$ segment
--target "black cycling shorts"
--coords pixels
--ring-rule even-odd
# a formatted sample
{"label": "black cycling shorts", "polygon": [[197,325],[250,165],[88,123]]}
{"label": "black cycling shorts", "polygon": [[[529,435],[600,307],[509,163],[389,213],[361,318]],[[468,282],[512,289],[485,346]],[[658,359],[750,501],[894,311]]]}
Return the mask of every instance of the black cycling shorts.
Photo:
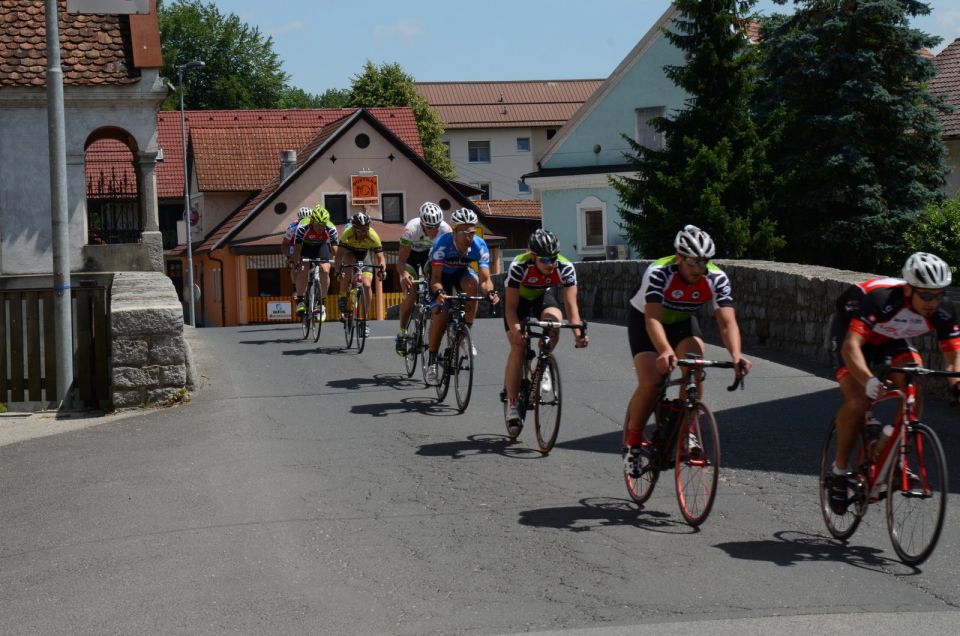
{"label": "black cycling shorts", "polygon": [[412,274],[415,278],[421,275],[425,278],[429,279],[431,274],[430,259],[430,251],[426,250],[421,252],[411,251],[407,259],[406,264],[407,269],[412,270]]}
{"label": "black cycling shorts", "polygon": [[[628,321],[628,336],[632,357],[639,353],[648,352],[658,353],[649,337],[645,323],[645,315],[630,303]],[[696,316],[691,315],[689,319],[664,326],[668,341],[672,347],[676,348],[681,341],[689,337],[697,337],[702,339],[702,333]]]}
{"label": "black cycling shorts", "polygon": [[330,245],[327,242],[310,244],[304,243],[301,250],[301,258],[312,259],[320,259],[326,261],[330,261],[331,257]]}
{"label": "black cycling shorts", "polygon": [[[518,319],[522,321],[526,317],[531,317],[540,318],[544,309],[550,307],[561,309],[561,305],[555,293],[555,288],[549,288],[541,297],[535,300],[528,300],[521,297],[518,299],[517,312]],[[502,314],[504,327],[505,331],[509,331],[510,327],[507,321],[506,313],[504,310]]]}

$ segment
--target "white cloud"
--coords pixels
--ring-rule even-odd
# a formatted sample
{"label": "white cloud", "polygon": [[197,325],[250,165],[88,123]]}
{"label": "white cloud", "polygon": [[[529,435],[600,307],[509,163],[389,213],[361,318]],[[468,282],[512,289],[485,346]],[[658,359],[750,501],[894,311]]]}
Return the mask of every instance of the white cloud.
{"label": "white cloud", "polygon": [[292,21],[278,25],[272,25],[266,28],[265,30],[268,35],[275,36],[284,35],[293,32],[302,31],[306,30],[306,24],[300,20],[294,20]]}
{"label": "white cloud", "polygon": [[374,34],[377,39],[398,39],[410,41],[415,39],[424,33],[423,26],[418,22],[411,20],[403,20],[389,25],[379,25],[374,28]]}

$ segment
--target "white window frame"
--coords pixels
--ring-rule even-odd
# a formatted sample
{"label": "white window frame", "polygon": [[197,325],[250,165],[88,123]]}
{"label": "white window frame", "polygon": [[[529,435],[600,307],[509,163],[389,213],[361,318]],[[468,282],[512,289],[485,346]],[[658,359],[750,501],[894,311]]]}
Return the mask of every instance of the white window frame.
{"label": "white window frame", "polygon": [[[402,192],[381,192],[381,221],[385,223],[398,224],[396,223],[402,224],[406,222],[405,216],[406,212],[406,205],[405,194]],[[385,211],[384,198],[386,197],[399,200],[401,209],[399,221],[391,220],[386,220],[385,215]]]}
{"label": "white window frame", "polygon": [[[516,137],[516,151],[519,153],[527,153],[531,152],[531,141],[530,137]],[[521,148],[521,142],[525,142],[526,148]]]}
{"label": "white window frame", "polygon": [[483,195],[476,195],[469,198],[472,200],[490,200],[492,197],[492,182],[471,182],[467,184],[472,186],[485,191],[487,195],[487,199],[483,199]]}
{"label": "white window frame", "polygon": [[[468,163],[473,164],[487,164],[491,163],[492,155],[491,143],[489,139],[484,140],[468,140],[467,145],[467,155]],[[480,144],[485,142],[487,153],[487,158],[485,161],[477,160],[470,159],[471,151],[471,144]]]}
{"label": "white window frame", "polygon": [[[591,195],[582,200],[576,207],[577,227],[577,253],[585,256],[606,255],[606,250],[608,231],[607,207],[606,203],[595,196]],[[602,221],[602,233],[603,241],[601,245],[591,246],[586,246],[586,216],[588,212],[600,210]]]}

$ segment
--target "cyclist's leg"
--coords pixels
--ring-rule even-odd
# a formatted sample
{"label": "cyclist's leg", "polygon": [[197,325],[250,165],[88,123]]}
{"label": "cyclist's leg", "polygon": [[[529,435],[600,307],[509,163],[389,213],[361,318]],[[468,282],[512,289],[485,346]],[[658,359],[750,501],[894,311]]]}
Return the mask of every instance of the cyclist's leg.
{"label": "cyclist's leg", "polygon": [[[477,275],[471,268],[467,268],[461,273],[457,284],[460,290],[469,295],[474,296],[478,295],[479,288]],[[464,321],[468,326],[472,326],[478,307],[478,301],[470,301],[464,304],[465,312],[465,316]]]}
{"label": "cyclist's leg", "polygon": [[[431,304],[432,312],[433,316],[431,322],[428,345],[430,363],[434,363],[446,325],[448,312],[447,307],[439,306],[435,300]],[[452,294],[456,284],[456,278],[454,274],[442,273],[440,282],[446,294]]]}
{"label": "cyclist's leg", "polygon": [[644,314],[631,305],[628,316],[628,337],[638,384],[630,399],[628,409],[628,426],[626,446],[640,446],[644,427],[654,407],[657,398],[660,375],[656,369],[656,350],[647,333]]}
{"label": "cyclist's leg", "polygon": [[416,282],[421,271],[427,268],[429,251],[417,252],[411,251],[409,256],[405,265],[406,272],[413,278],[413,283],[406,291],[399,310],[399,321],[401,334],[406,331],[412,310],[417,298],[417,289]]}
{"label": "cyclist's leg", "polygon": [[[371,309],[373,301],[372,281],[374,275],[372,270],[365,269],[362,276],[363,292],[366,298],[366,303],[367,313],[371,315]],[[369,316],[363,316],[364,320]]]}
{"label": "cyclist's leg", "polygon": [[330,263],[331,255],[330,247],[328,243],[324,243],[321,247],[318,258],[322,259],[327,262],[320,263],[320,290],[322,299],[325,299],[329,290],[330,282],[330,275],[331,267]]}
{"label": "cyclist's leg", "polygon": [[[680,359],[684,358],[688,354],[694,354],[702,358],[704,351],[704,344],[698,322],[695,316],[691,316],[689,321],[678,323],[670,327],[675,330],[673,337],[680,339],[674,346],[674,350]],[[702,398],[703,394],[703,386],[700,378],[697,378],[697,385],[698,393]],[[680,397],[685,399],[685,388],[681,387]]]}
{"label": "cyclist's leg", "polygon": [[[346,294],[351,282],[351,277],[354,271],[350,268],[357,260],[355,252],[342,245],[338,248],[344,252],[341,258],[342,276],[339,287],[339,297],[338,302],[342,313],[346,306]],[[339,271],[336,275],[340,275]]]}
{"label": "cyclist's leg", "polygon": [[[555,288],[549,288],[539,300],[539,307],[537,312],[541,320],[562,321],[563,317],[559,302],[555,294]],[[554,350],[559,343],[560,329],[554,329],[550,331],[550,351]]]}
{"label": "cyclist's leg", "polygon": [[[524,343],[516,344],[510,342],[510,348],[504,372],[504,386],[508,400],[516,400],[520,388],[522,367],[524,360],[526,347]],[[520,297],[517,304],[517,316],[521,321],[530,314],[530,302]],[[509,329],[505,310],[502,315],[505,332]]]}
{"label": "cyclist's leg", "polygon": [[834,474],[842,474],[848,471],[848,457],[852,448],[865,414],[870,406],[870,401],[866,396],[863,388],[843,366],[837,371],[837,377],[843,399],[842,403],[835,416],[836,430],[836,444],[837,454],[834,460]]}

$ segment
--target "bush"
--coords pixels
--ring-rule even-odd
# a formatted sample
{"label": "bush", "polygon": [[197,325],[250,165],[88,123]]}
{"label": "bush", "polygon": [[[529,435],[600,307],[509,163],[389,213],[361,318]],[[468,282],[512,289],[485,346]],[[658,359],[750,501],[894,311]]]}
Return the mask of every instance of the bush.
{"label": "bush", "polygon": [[932,253],[944,259],[950,265],[956,281],[960,265],[960,206],[960,196],[940,203],[930,203],[918,214],[914,223],[905,236],[905,241],[911,252],[922,251]]}

